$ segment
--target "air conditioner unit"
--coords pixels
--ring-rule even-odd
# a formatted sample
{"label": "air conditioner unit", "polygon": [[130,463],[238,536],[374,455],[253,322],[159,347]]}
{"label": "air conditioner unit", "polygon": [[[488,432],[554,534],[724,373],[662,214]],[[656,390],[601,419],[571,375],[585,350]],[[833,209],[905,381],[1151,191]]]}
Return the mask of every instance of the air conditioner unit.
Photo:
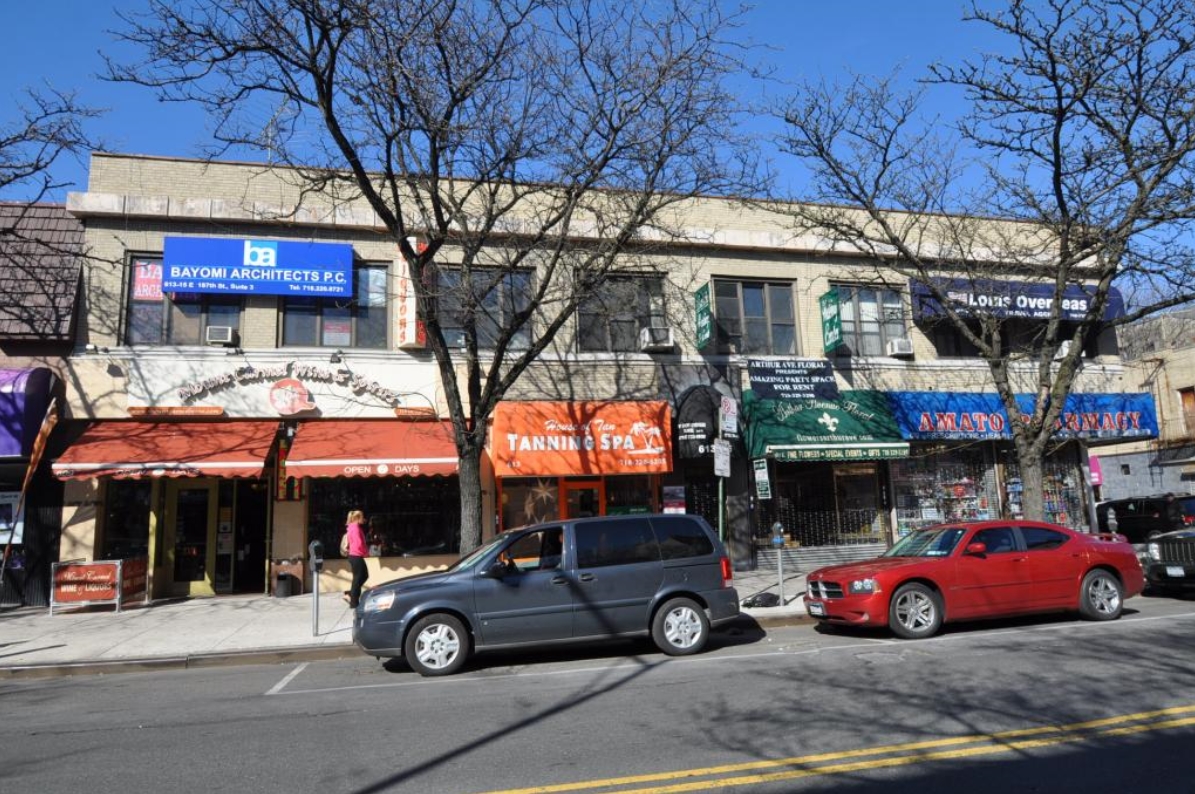
{"label": "air conditioner unit", "polygon": [[669,351],[675,348],[673,332],[672,327],[643,327],[640,331],[640,349],[645,352],[658,351]]}
{"label": "air conditioner unit", "polygon": [[907,338],[897,338],[888,340],[886,347],[886,355],[890,357],[896,357],[911,358],[914,353],[911,340]]}
{"label": "air conditioner unit", "polygon": [[1071,340],[1065,340],[1060,343],[1054,357],[1054,361],[1060,361],[1067,356],[1070,351],[1071,344]]}
{"label": "air conditioner unit", "polygon": [[208,345],[229,346],[236,344],[236,330],[229,326],[207,326],[205,333],[205,340]]}

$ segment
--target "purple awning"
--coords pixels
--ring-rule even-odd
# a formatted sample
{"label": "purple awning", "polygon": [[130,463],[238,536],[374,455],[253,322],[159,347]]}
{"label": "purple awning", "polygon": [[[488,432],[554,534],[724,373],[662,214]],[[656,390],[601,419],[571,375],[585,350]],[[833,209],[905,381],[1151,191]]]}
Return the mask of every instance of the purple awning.
{"label": "purple awning", "polygon": [[50,369],[43,368],[26,369],[0,369],[0,458],[27,457],[43,420],[52,389],[54,376]]}

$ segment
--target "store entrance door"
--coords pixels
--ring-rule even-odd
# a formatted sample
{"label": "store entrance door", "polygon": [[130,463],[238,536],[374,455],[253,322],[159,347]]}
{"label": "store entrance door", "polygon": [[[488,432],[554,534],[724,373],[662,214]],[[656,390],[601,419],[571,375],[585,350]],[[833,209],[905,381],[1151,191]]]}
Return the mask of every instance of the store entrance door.
{"label": "store entrance door", "polygon": [[876,466],[872,462],[835,466],[835,491],[839,518],[838,543],[863,543],[885,541],[885,535],[882,527]]}
{"label": "store entrance door", "polygon": [[604,482],[600,480],[578,482],[565,480],[563,486],[565,493],[563,518],[579,518],[605,515],[605,493]]}
{"label": "store entrance door", "polygon": [[213,595],[215,591],[212,573],[215,567],[217,496],[217,487],[215,481],[189,480],[171,480],[166,483],[166,501],[164,542],[167,555],[167,569],[172,572],[172,595]]}

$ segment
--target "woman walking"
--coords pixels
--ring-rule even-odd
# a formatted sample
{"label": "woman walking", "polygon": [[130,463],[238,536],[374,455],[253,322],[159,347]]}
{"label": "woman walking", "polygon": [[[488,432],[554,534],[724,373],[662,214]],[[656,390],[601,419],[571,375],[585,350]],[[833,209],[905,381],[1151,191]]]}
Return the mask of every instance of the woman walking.
{"label": "woman walking", "polygon": [[367,546],[364,528],[365,516],[361,510],[353,510],[348,513],[346,521],[346,533],[348,540],[348,558],[352,575],[352,582],[350,591],[345,597],[351,608],[356,608],[359,602],[361,590],[368,576],[368,572],[365,558],[367,554]]}

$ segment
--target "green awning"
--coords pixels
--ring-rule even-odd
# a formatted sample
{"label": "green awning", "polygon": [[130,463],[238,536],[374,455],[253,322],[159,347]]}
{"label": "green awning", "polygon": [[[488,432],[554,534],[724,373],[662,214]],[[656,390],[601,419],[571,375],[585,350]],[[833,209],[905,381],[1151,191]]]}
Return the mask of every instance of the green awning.
{"label": "green awning", "polygon": [[903,458],[909,455],[909,443],[903,440],[884,394],[876,391],[841,391],[837,400],[760,400],[749,390],[744,393],[744,413],[746,417],[746,440],[752,458],[770,457],[780,461],[849,461]]}

